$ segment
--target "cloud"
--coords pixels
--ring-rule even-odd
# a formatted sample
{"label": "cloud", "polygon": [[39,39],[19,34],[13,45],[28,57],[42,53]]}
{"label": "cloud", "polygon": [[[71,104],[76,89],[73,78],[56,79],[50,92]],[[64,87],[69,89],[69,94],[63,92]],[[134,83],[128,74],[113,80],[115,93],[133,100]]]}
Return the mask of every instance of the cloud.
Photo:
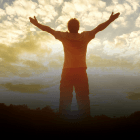
{"label": "cloud", "polygon": [[[22,37],[24,38],[27,32],[26,28],[24,27],[26,26],[25,23],[19,20],[19,21],[14,23],[13,21],[13,23],[10,21],[4,21],[1,23],[0,24],[1,27],[4,27],[2,28],[0,28],[0,32],[2,33],[0,41],[0,43],[8,45],[11,45],[12,43],[19,42],[19,41]],[[17,23],[21,23],[20,25]]]}
{"label": "cloud", "polygon": [[0,3],[4,2],[2,1],[4,0],[0,0]]}
{"label": "cloud", "polygon": [[[37,76],[35,76],[35,74],[29,76],[31,77],[24,76],[26,77],[19,75],[19,77],[16,77],[18,76],[9,79],[9,77],[7,78],[2,78],[4,79],[0,81],[0,88],[2,87],[7,89],[7,90],[16,92],[32,94],[35,93],[47,94],[48,92],[46,90],[47,89],[53,86],[56,86],[56,84],[60,84],[61,77],[61,73],[62,71],[59,73],[58,71],[52,72],[53,71],[49,72],[44,72]],[[45,90],[44,92],[43,89],[45,89]],[[21,78],[22,76],[22,80]],[[60,74],[57,74],[58,73]]]}
{"label": "cloud", "polygon": [[[22,35],[24,38],[27,32],[27,28],[30,22],[29,21],[28,16],[27,18],[28,13],[34,13],[34,11],[29,9],[32,9],[28,6],[30,5],[31,6],[36,5],[35,3],[31,1],[26,3],[26,1],[21,1],[15,0],[12,5],[5,4],[5,12],[7,16],[7,19],[2,20],[2,22],[0,24],[3,28],[0,28],[0,32],[2,33],[0,43],[3,43],[9,45],[12,43],[18,42]],[[15,16],[18,15],[18,17]]]}
{"label": "cloud", "polygon": [[[47,53],[47,58],[50,53],[51,55],[52,49],[48,47],[47,47],[45,42],[49,42],[52,38],[45,32],[38,32],[36,36],[33,35],[29,36],[29,35],[24,39],[19,42],[13,43],[10,47],[4,44],[0,44],[0,57],[2,62],[1,63],[1,67],[2,75],[6,75],[3,73],[8,73],[6,72],[10,71],[16,75],[19,75],[22,69],[23,68],[23,70],[27,70],[25,68],[26,68],[29,66],[32,70],[38,70],[37,73],[41,73],[42,71],[46,71],[47,69],[47,67],[44,67],[42,63],[46,61],[45,59]],[[33,54],[35,54],[36,58],[36,61],[32,60],[26,60]],[[21,63],[25,65],[25,67],[24,69],[23,67],[16,68],[19,66],[14,66],[16,67],[14,68],[15,67],[11,64],[21,64]],[[46,47],[41,47],[43,45]],[[6,66],[8,67],[10,68],[6,68]],[[47,36],[49,37],[46,38],[46,37]],[[17,70],[20,69],[20,71]],[[49,60],[48,58],[47,60]],[[25,54],[27,55],[24,55]],[[33,60],[33,57],[32,58]]]}
{"label": "cloud", "polygon": [[38,3],[41,5],[45,5],[50,3],[49,0],[38,0]]}
{"label": "cloud", "polygon": [[102,1],[97,0],[93,1],[89,0],[86,1],[82,0],[83,1],[77,0],[73,0],[70,2],[64,2],[62,9],[62,15],[60,15],[60,16],[56,21],[56,23],[60,23],[63,25],[59,25],[57,28],[58,30],[59,28],[59,30],[63,28],[64,25],[65,27],[67,23],[70,18],[74,18],[74,17],[78,19],[83,26],[86,25],[92,26],[97,25],[98,21],[100,21],[102,16],[102,13],[97,9],[100,8],[104,8],[106,5],[106,3]]}
{"label": "cloud", "polygon": [[3,61],[1,61],[0,64],[0,77],[6,77],[16,75],[18,74],[18,69],[15,69],[17,68],[9,63],[7,63]]}
{"label": "cloud", "polygon": [[139,37],[140,31],[134,31],[132,32],[127,34],[123,34],[119,36],[116,36],[113,41],[106,40],[101,43],[102,40],[97,39],[96,42],[94,38],[94,40],[92,40],[88,46],[87,53],[87,66],[90,67],[100,67],[103,69],[106,67],[112,67],[129,68],[127,69],[132,70],[136,69],[139,70],[140,58],[140,54],[139,56],[140,50],[139,45],[140,41]]}
{"label": "cloud", "polygon": [[4,10],[2,9],[0,9],[0,19],[5,16],[6,16],[6,14]]}
{"label": "cloud", "polygon": [[117,24],[118,23],[125,24],[123,23],[127,24],[126,23],[125,19],[127,18],[121,16],[115,20]]}
{"label": "cloud", "polygon": [[[111,26],[115,29],[121,26],[120,25],[124,26],[122,27],[127,27],[128,25],[128,21],[126,21],[126,15],[128,15],[134,13],[134,11],[128,3],[124,2],[123,4],[119,4],[119,2],[117,1],[112,1],[114,2],[110,5],[106,7],[106,2],[100,1],[101,0],[93,1],[89,1],[91,0],[85,1],[76,1],[74,0],[70,2],[64,2],[62,9],[62,13],[56,21],[56,23],[60,23],[59,24],[56,29],[66,31],[67,27],[66,29],[65,27],[69,19],[72,18],[76,17],[80,22],[81,24],[79,25],[84,26],[97,26],[99,22],[105,22],[105,20],[108,20],[110,16],[112,11],[114,11],[114,13],[119,12],[121,13],[121,16],[112,23]],[[101,12],[101,10],[100,8],[104,9],[105,7],[105,11]]]}
{"label": "cloud", "polygon": [[106,6],[106,2],[100,1],[98,3],[99,8],[104,8]]}
{"label": "cloud", "polygon": [[75,8],[73,3],[68,2],[64,2],[64,4],[62,8],[62,14],[65,14],[70,15],[71,19],[73,17],[75,17],[76,12],[76,8]]}
{"label": "cloud", "polygon": [[35,71],[35,69],[44,68],[44,71],[46,69],[43,64],[40,63],[35,61],[27,60],[22,62],[24,63],[22,64],[28,65],[26,66],[30,66],[31,69],[32,67]]}
{"label": "cloud", "polygon": [[[48,18],[48,19],[53,20],[55,16],[57,16],[59,14],[55,11],[54,7],[52,5],[49,5],[49,4],[46,5],[44,6],[43,5],[39,5],[40,11],[42,11],[43,12],[43,15],[40,14],[43,17],[42,20],[43,18]],[[42,10],[43,10],[43,11]],[[44,17],[43,16],[44,16]],[[44,21],[45,22],[45,21]]]}
{"label": "cloud", "polygon": [[51,0],[50,3],[51,4],[56,6],[60,6],[63,2],[63,0]]}
{"label": "cloud", "polygon": [[81,12],[86,11],[87,7],[86,8],[87,3],[86,2],[82,0],[83,1],[76,0],[78,1],[73,0],[73,2],[71,3],[73,3],[75,8],[77,12]]}
{"label": "cloud", "polygon": [[25,17],[29,15],[34,13],[34,9],[36,8],[37,4],[35,2],[24,0],[15,0],[12,5],[5,4],[5,8],[7,15],[8,15],[12,16],[11,15],[15,16],[16,15]]}
{"label": "cloud", "polygon": [[[31,76],[33,71],[35,71],[34,73],[38,74],[43,72],[44,71],[48,71],[48,67],[46,67],[42,64],[46,61],[46,58],[52,53],[52,49],[45,44],[50,44],[55,40],[54,37],[45,32],[39,31],[36,31],[36,28],[36,27],[29,22],[29,14],[34,15],[39,15],[41,12],[42,17],[41,20],[46,22],[46,19],[51,19],[52,20],[57,13],[55,11],[53,6],[51,5],[47,5],[44,7],[41,5],[37,5],[37,3],[30,1],[23,1],[15,0],[12,5],[5,4],[5,13],[4,10],[1,10],[1,16],[8,14],[7,15],[7,19],[2,21],[0,24],[0,30],[2,34],[0,40],[0,50],[1,72],[1,77],[5,77],[9,75],[14,76],[12,75],[17,75],[22,77]],[[34,33],[29,30],[35,30],[35,32]],[[19,15],[16,18],[15,15]],[[47,62],[48,61],[50,60],[47,58]],[[24,10],[26,11],[21,11]],[[36,10],[37,12],[34,11]],[[29,59],[32,58],[31,60]],[[47,18],[46,17],[47,14]]]}
{"label": "cloud", "polygon": [[131,7],[128,3],[124,3],[123,6],[125,7],[125,11],[124,15],[130,15],[134,13],[134,9],[133,11]]}
{"label": "cloud", "polygon": [[64,53],[63,55],[62,51],[60,52],[60,51],[55,53],[53,53],[55,54],[49,57],[49,62],[47,66],[48,66],[48,68],[52,69],[52,68],[57,70],[58,69],[62,68],[61,69],[63,68],[64,58]]}
{"label": "cloud", "polygon": [[122,48],[120,49],[124,48],[123,49],[127,47],[127,39],[128,35],[124,35],[122,36],[118,36],[114,39],[115,43],[115,48]]}
{"label": "cloud", "polygon": [[55,30],[60,31],[64,31],[62,32],[68,31],[67,26],[62,24],[58,26],[57,26]]}
{"label": "cloud", "polygon": [[127,61],[127,60],[116,58],[118,59],[114,60],[102,58],[101,57],[96,55],[90,54],[87,58],[87,67],[98,67],[102,69],[106,69],[106,67],[113,67],[115,68],[120,67],[122,69],[126,69],[126,68],[130,70],[134,70],[135,68],[139,69],[140,67],[138,62],[137,65],[136,64],[134,68],[133,63]]}
{"label": "cloud", "polygon": [[[130,14],[135,14],[133,13],[137,10],[136,9],[132,9],[131,4],[126,2],[125,0],[122,4],[117,3],[119,2],[117,1],[116,0],[111,2],[114,3],[106,7],[106,10],[109,12],[115,11],[113,12],[116,13],[120,12],[120,14],[119,18],[118,18],[111,24],[114,29],[115,29],[121,25],[126,28],[127,26],[128,28],[128,22],[130,18],[128,16],[132,15]],[[128,20],[126,19],[129,18]]]}
{"label": "cloud", "polygon": [[118,28],[120,26],[117,24],[113,23],[111,24],[114,29]]}
{"label": "cloud", "polygon": [[97,38],[94,38],[94,39],[90,41],[88,45],[91,44],[92,46],[91,46],[93,49],[93,46],[96,47],[98,47],[98,45],[101,45],[101,40]]}
{"label": "cloud", "polygon": [[14,49],[11,47],[9,47],[3,44],[0,44],[0,56],[4,62],[9,63],[11,63],[16,62],[14,63],[18,62],[17,55],[19,52],[19,50]]}
{"label": "cloud", "polygon": [[112,0],[113,5],[114,4],[118,4],[118,0]]}
{"label": "cloud", "polygon": [[135,26],[138,27],[140,27],[140,13],[135,22]]}
{"label": "cloud", "polygon": [[[64,2],[61,0],[54,0],[50,1],[38,0],[38,3],[31,1],[21,0],[23,1],[15,0],[12,5],[5,4],[5,10],[1,10],[0,16],[5,16],[7,13],[7,19],[2,21],[0,24],[0,30],[1,34],[0,43],[0,53],[1,61],[3,65],[2,69],[4,73],[4,62],[7,67],[13,69],[12,71],[17,75],[30,75],[30,69],[31,71],[35,70],[37,74],[46,69],[53,68],[59,68],[63,66],[64,56],[58,51],[54,56],[54,49],[56,50],[55,44],[56,46],[58,43],[53,36],[48,33],[41,31],[29,22],[29,16],[33,17],[35,15],[40,23],[52,22],[58,14],[56,11],[55,6],[62,5],[62,12],[56,20],[57,25],[56,30],[67,31],[67,23],[70,18],[76,17],[80,22],[80,32],[87,30],[86,26],[92,26],[92,28],[102,22],[103,22],[109,18],[114,7],[112,4],[107,7],[105,2],[98,0],[93,1],[93,0],[82,1],[78,0],[73,0],[70,2]],[[135,59],[135,67],[139,62],[139,55],[136,53],[139,53],[139,31],[137,32],[133,32],[130,34],[124,34],[120,36],[115,37],[114,41],[106,41],[102,44],[100,39],[94,40],[90,42],[89,46],[95,48],[90,50],[88,62],[89,66],[94,66],[92,62],[92,56],[97,61],[96,66],[106,66],[102,62],[102,58],[94,57],[90,54],[101,52],[104,56],[118,59],[124,59],[126,66],[129,59],[132,58],[131,64],[134,64]],[[117,12],[121,12],[121,16],[116,20],[112,24],[113,28],[121,27],[119,26],[121,25],[127,26],[126,15],[132,13],[136,8],[131,9],[131,5],[129,2],[121,4],[118,3],[118,1],[113,1],[115,5]],[[111,61],[112,65],[122,66],[122,64],[118,63]],[[21,64],[25,66],[25,68],[29,68],[28,73],[23,67],[19,66]],[[18,70],[22,71],[22,74],[17,72],[13,67],[15,66]],[[106,65],[109,65],[110,61],[104,59]],[[137,19],[136,22],[137,27],[139,27],[139,19]],[[46,62],[48,67],[46,67],[42,64]],[[55,5],[51,6],[52,1]],[[138,6],[135,2],[133,5]],[[31,32],[30,30],[35,31],[37,32]],[[106,10],[102,12],[103,8]],[[18,14],[18,17],[14,16]],[[62,43],[61,46],[63,48]]]}
{"label": "cloud", "polygon": [[1,60],[0,65],[1,69],[0,70],[0,77],[6,77],[11,76],[18,75],[22,77],[24,74],[25,78],[27,76],[28,78],[31,74],[30,70],[26,67],[22,67],[17,65],[13,65],[13,63],[17,63],[17,64],[21,62],[18,58],[18,53],[19,55],[20,51],[15,49],[16,48],[9,47],[4,44],[0,44],[0,56]]}
{"label": "cloud", "polygon": [[107,12],[103,12],[103,16],[101,17],[105,20],[108,20],[111,14],[112,13]]}
{"label": "cloud", "polygon": [[70,15],[63,15],[59,17],[56,21],[56,23],[60,24],[56,27],[56,30],[60,30],[64,31],[68,30],[67,26],[67,22],[71,19]]}
{"label": "cloud", "polygon": [[28,84],[30,85],[22,84],[17,84],[15,85],[11,83],[7,83],[5,84],[1,84],[1,85],[11,91],[23,93],[27,93],[29,94],[33,93],[31,94],[36,93],[42,93],[44,92],[40,91],[42,87],[45,87],[43,85],[37,84]]}
{"label": "cloud", "polygon": [[117,11],[121,13],[122,15],[125,11],[125,7],[121,4],[118,4],[114,7],[114,11]]}
{"label": "cloud", "polygon": [[139,56],[138,56],[140,51],[139,44],[140,43],[139,38],[140,31],[133,31],[133,32],[126,34],[120,35],[122,36],[117,36],[115,37],[113,42],[107,40],[103,42],[104,48],[103,46],[104,53],[110,56],[115,56],[116,58],[123,59],[126,61],[131,62],[131,66],[132,65],[136,64],[135,65],[134,67],[140,67],[138,66],[140,61]]}
{"label": "cloud", "polygon": [[7,5],[5,9],[6,9],[6,14],[9,15],[16,15],[16,13],[15,9],[8,5]]}
{"label": "cloud", "polygon": [[112,12],[114,9],[114,5],[110,5],[106,7],[105,10],[109,11],[107,12]]}
{"label": "cloud", "polygon": [[45,16],[46,15],[46,11],[42,9],[38,8],[37,7],[36,12],[39,16]]}
{"label": "cloud", "polygon": [[[12,5],[5,4],[5,9],[7,16],[10,16],[11,17],[11,21],[9,22],[13,23],[13,19],[14,21],[15,19],[19,21],[19,18],[25,19],[24,20],[23,22],[27,25],[25,26],[29,25],[29,19],[27,18],[31,17],[36,16],[39,20],[40,21],[44,23],[49,22],[54,19],[54,18],[57,14],[57,13],[52,5],[48,4],[45,0],[45,6],[40,3],[39,6],[36,2],[25,0],[15,0]],[[18,23],[18,26],[20,26],[20,23]],[[17,15],[19,17],[14,17]]]}
{"label": "cloud", "polygon": [[63,64],[58,61],[59,60],[53,59],[55,60],[50,60],[49,64],[48,65],[50,68],[57,69],[61,67],[62,69]]}
{"label": "cloud", "polygon": [[[139,87],[140,85],[138,81],[139,81],[139,75],[135,76],[133,76],[133,73],[129,72],[126,70],[114,69],[114,72],[112,73],[113,70],[109,69],[106,69],[105,72],[101,71],[100,72],[99,68],[97,73],[101,73],[98,75],[88,74],[89,84],[89,88],[91,93],[97,93],[101,92],[102,95],[103,93],[103,89],[111,89],[117,92],[121,90],[129,95],[126,97],[130,99],[133,97],[137,95],[138,97],[138,94],[140,91]],[[105,73],[106,71],[106,75]],[[94,80],[95,79],[97,80]],[[135,98],[136,100],[136,97]]]}
{"label": "cloud", "polygon": [[140,5],[139,4],[139,0],[132,0],[134,1],[130,0],[125,0],[131,4],[135,12],[137,10]]}

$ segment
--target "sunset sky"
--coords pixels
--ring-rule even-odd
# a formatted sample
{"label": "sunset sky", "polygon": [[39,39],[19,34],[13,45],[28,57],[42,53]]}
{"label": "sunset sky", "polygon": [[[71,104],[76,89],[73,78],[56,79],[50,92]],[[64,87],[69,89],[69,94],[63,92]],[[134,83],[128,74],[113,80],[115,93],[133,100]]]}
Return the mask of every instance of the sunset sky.
{"label": "sunset sky", "polygon": [[132,101],[133,100],[139,100],[140,96],[140,22],[140,0],[0,0],[0,93],[7,93],[12,94],[16,93],[21,94],[36,94],[43,95],[48,94],[47,90],[54,86],[55,87],[59,98],[59,87],[63,65],[64,59],[63,44],[58,40],[56,40],[54,36],[44,31],[42,31],[31,23],[30,22],[29,17],[36,17],[39,23],[48,26],[57,31],[68,31],[67,26],[67,22],[72,18],[77,18],[80,23],[80,28],[79,33],[92,30],[100,24],[108,20],[112,12],[116,13],[120,12],[120,16],[104,30],[96,34],[95,38],[89,42],[87,49],[86,62],[88,68],[87,72],[89,79],[89,86],[90,94],[94,95],[98,94],[99,90],[108,89],[116,91],[120,91],[126,93],[125,97]]}

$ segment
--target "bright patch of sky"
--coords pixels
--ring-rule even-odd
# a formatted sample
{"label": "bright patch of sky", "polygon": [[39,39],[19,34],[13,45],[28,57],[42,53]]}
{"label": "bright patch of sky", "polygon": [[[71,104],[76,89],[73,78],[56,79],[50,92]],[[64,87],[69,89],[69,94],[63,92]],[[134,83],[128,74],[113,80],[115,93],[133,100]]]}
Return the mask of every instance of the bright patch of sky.
{"label": "bright patch of sky", "polygon": [[[122,112],[127,112],[125,107],[128,106],[127,111],[131,109],[132,105],[137,111],[139,106],[140,81],[139,83],[140,75],[140,46],[139,48],[140,40],[140,0],[29,0],[0,0],[0,91],[1,101],[9,104],[17,102],[17,104],[29,101],[29,106],[33,101],[41,100],[36,103],[36,106],[40,106],[44,102],[45,106],[48,101],[50,106],[54,101],[54,105],[59,104],[59,88],[64,60],[64,51],[62,43],[49,33],[42,31],[34,25],[30,23],[29,17],[36,17],[39,23],[48,26],[57,31],[68,31],[67,26],[67,22],[72,18],[77,18],[80,23],[80,28],[79,33],[86,31],[90,31],[97,27],[100,24],[108,20],[112,12],[116,13],[120,12],[119,18],[114,21],[104,30],[96,34],[94,39],[90,41],[87,47],[86,61],[87,65],[87,73],[89,82],[89,86],[91,106],[94,110],[93,114],[97,113],[96,110],[101,110],[102,115],[103,114],[102,110],[107,111],[104,109],[97,108],[101,102],[105,108],[105,104],[107,105],[106,109],[114,114],[116,114],[116,110],[124,109]],[[118,103],[119,107],[114,110],[114,109]],[[120,102],[123,106],[120,108]],[[32,92],[35,94],[31,96]],[[112,110],[109,109],[111,105]],[[26,99],[24,98],[27,93]],[[131,110],[132,113],[135,110]]]}
{"label": "bright patch of sky", "polygon": [[[11,68],[11,72],[15,71],[12,65],[13,65],[20,69],[23,65],[29,68],[33,71],[37,69],[43,70],[50,69],[60,69],[63,67],[64,57],[64,51],[62,43],[54,38],[51,34],[42,31],[35,26],[30,23],[29,18],[30,17],[36,16],[38,22],[42,24],[50,27],[55,30],[64,31],[68,31],[67,27],[67,23],[70,18],[77,18],[80,22],[80,28],[79,33],[85,31],[89,31],[93,29],[102,23],[109,19],[112,11],[115,13],[120,12],[120,16],[104,30],[96,34],[95,38],[89,42],[87,49],[87,66],[91,68],[98,67],[102,69],[106,67],[126,67],[126,69],[134,70],[135,68],[139,69],[139,65],[140,59],[139,55],[140,53],[140,46],[139,48],[140,40],[140,13],[139,15],[140,8],[140,4],[139,0],[123,0],[125,1],[117,0],[108,1],[100,0],[73,0],[69,1],[63,0],[30,0],[32,1],[24,0],[0,0],[0,33],[1,31],[0,39],[0,61],[8,67]],[[7,70],[3,67],[1,71]]]}

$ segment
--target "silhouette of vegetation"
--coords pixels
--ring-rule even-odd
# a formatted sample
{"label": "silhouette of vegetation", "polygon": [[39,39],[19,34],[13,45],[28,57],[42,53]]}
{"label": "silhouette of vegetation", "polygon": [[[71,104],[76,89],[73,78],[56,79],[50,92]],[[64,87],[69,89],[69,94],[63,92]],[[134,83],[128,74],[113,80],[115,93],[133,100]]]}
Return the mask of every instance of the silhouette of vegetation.
{"label": "silhouette of vegetation", "polygon": [[10,106],[6,106],[4,103],[0,103],[0,116],[1,132],[5,131],[8,132],[14,132],[18,133],[23,132],[35,133],[37,132],[38,134],[43,133],[49,132],[50,133],[58,134],[61,132],[69,133],[69,131],[77,133],[80,133],[84,132],[84,134],[89,133],[89,134],[92,132],[105,134],[109,132],[110,133],[115,133],[119,132],[122,133],[135,132],[139,130],[140,120],[140,111],[138,111],[134,113],[129,116],[125,116],[117,118],[111,118],[104,115],[91,117],[91,116],[82,120],[77,120],[73,121],[71,120],[67,120],[60,118],[59,114],[57,111],[56,113],[48,106],[42,109],[38,108],[34,109],[30,109],[27,105],[14,105],[10,104]]}

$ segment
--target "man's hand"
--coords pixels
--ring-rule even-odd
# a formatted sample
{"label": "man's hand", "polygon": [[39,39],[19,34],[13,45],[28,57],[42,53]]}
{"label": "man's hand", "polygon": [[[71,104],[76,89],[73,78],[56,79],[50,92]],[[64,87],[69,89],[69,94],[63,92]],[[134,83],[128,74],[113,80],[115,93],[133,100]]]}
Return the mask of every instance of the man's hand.
{"label": "man's hand", "polygon": [[114,12],[112,12],[111,17],[110,15],[109,21],[111,21],[111,22],[115,20],[117,18],[119,18],[117,17],[121,14],[119,13],[117,13],[113,15]]}
{"label": "man's hand", "polygon": [[110,20],[108,20],[105,22],[99,25],[94,29],[91,31],[94,31],[95,34],[100,31],[104,30],[109,24],[117,18],[119,18],[117,17],[121,14],[119,13],[118,13],[114,15],[112,14],[114,13],[113,11],[109,19]]}
{"label": "man's hand", "polygon": [[38,22],[35,16],[34,15],[34,19],[30,17],[29,18],[31,23],[35,25],[39,24],[38,23]]}
{"label": "man's hand", "polygon": [[54,35],[54,31],[56,31],[52,29],[48,26],[43,25],[39,23],[38,22],[35,16],[34,15],[34,19],[30,17],[29,18],[31,23],[33,24],[43,31],[45,31],[53,35]]}

